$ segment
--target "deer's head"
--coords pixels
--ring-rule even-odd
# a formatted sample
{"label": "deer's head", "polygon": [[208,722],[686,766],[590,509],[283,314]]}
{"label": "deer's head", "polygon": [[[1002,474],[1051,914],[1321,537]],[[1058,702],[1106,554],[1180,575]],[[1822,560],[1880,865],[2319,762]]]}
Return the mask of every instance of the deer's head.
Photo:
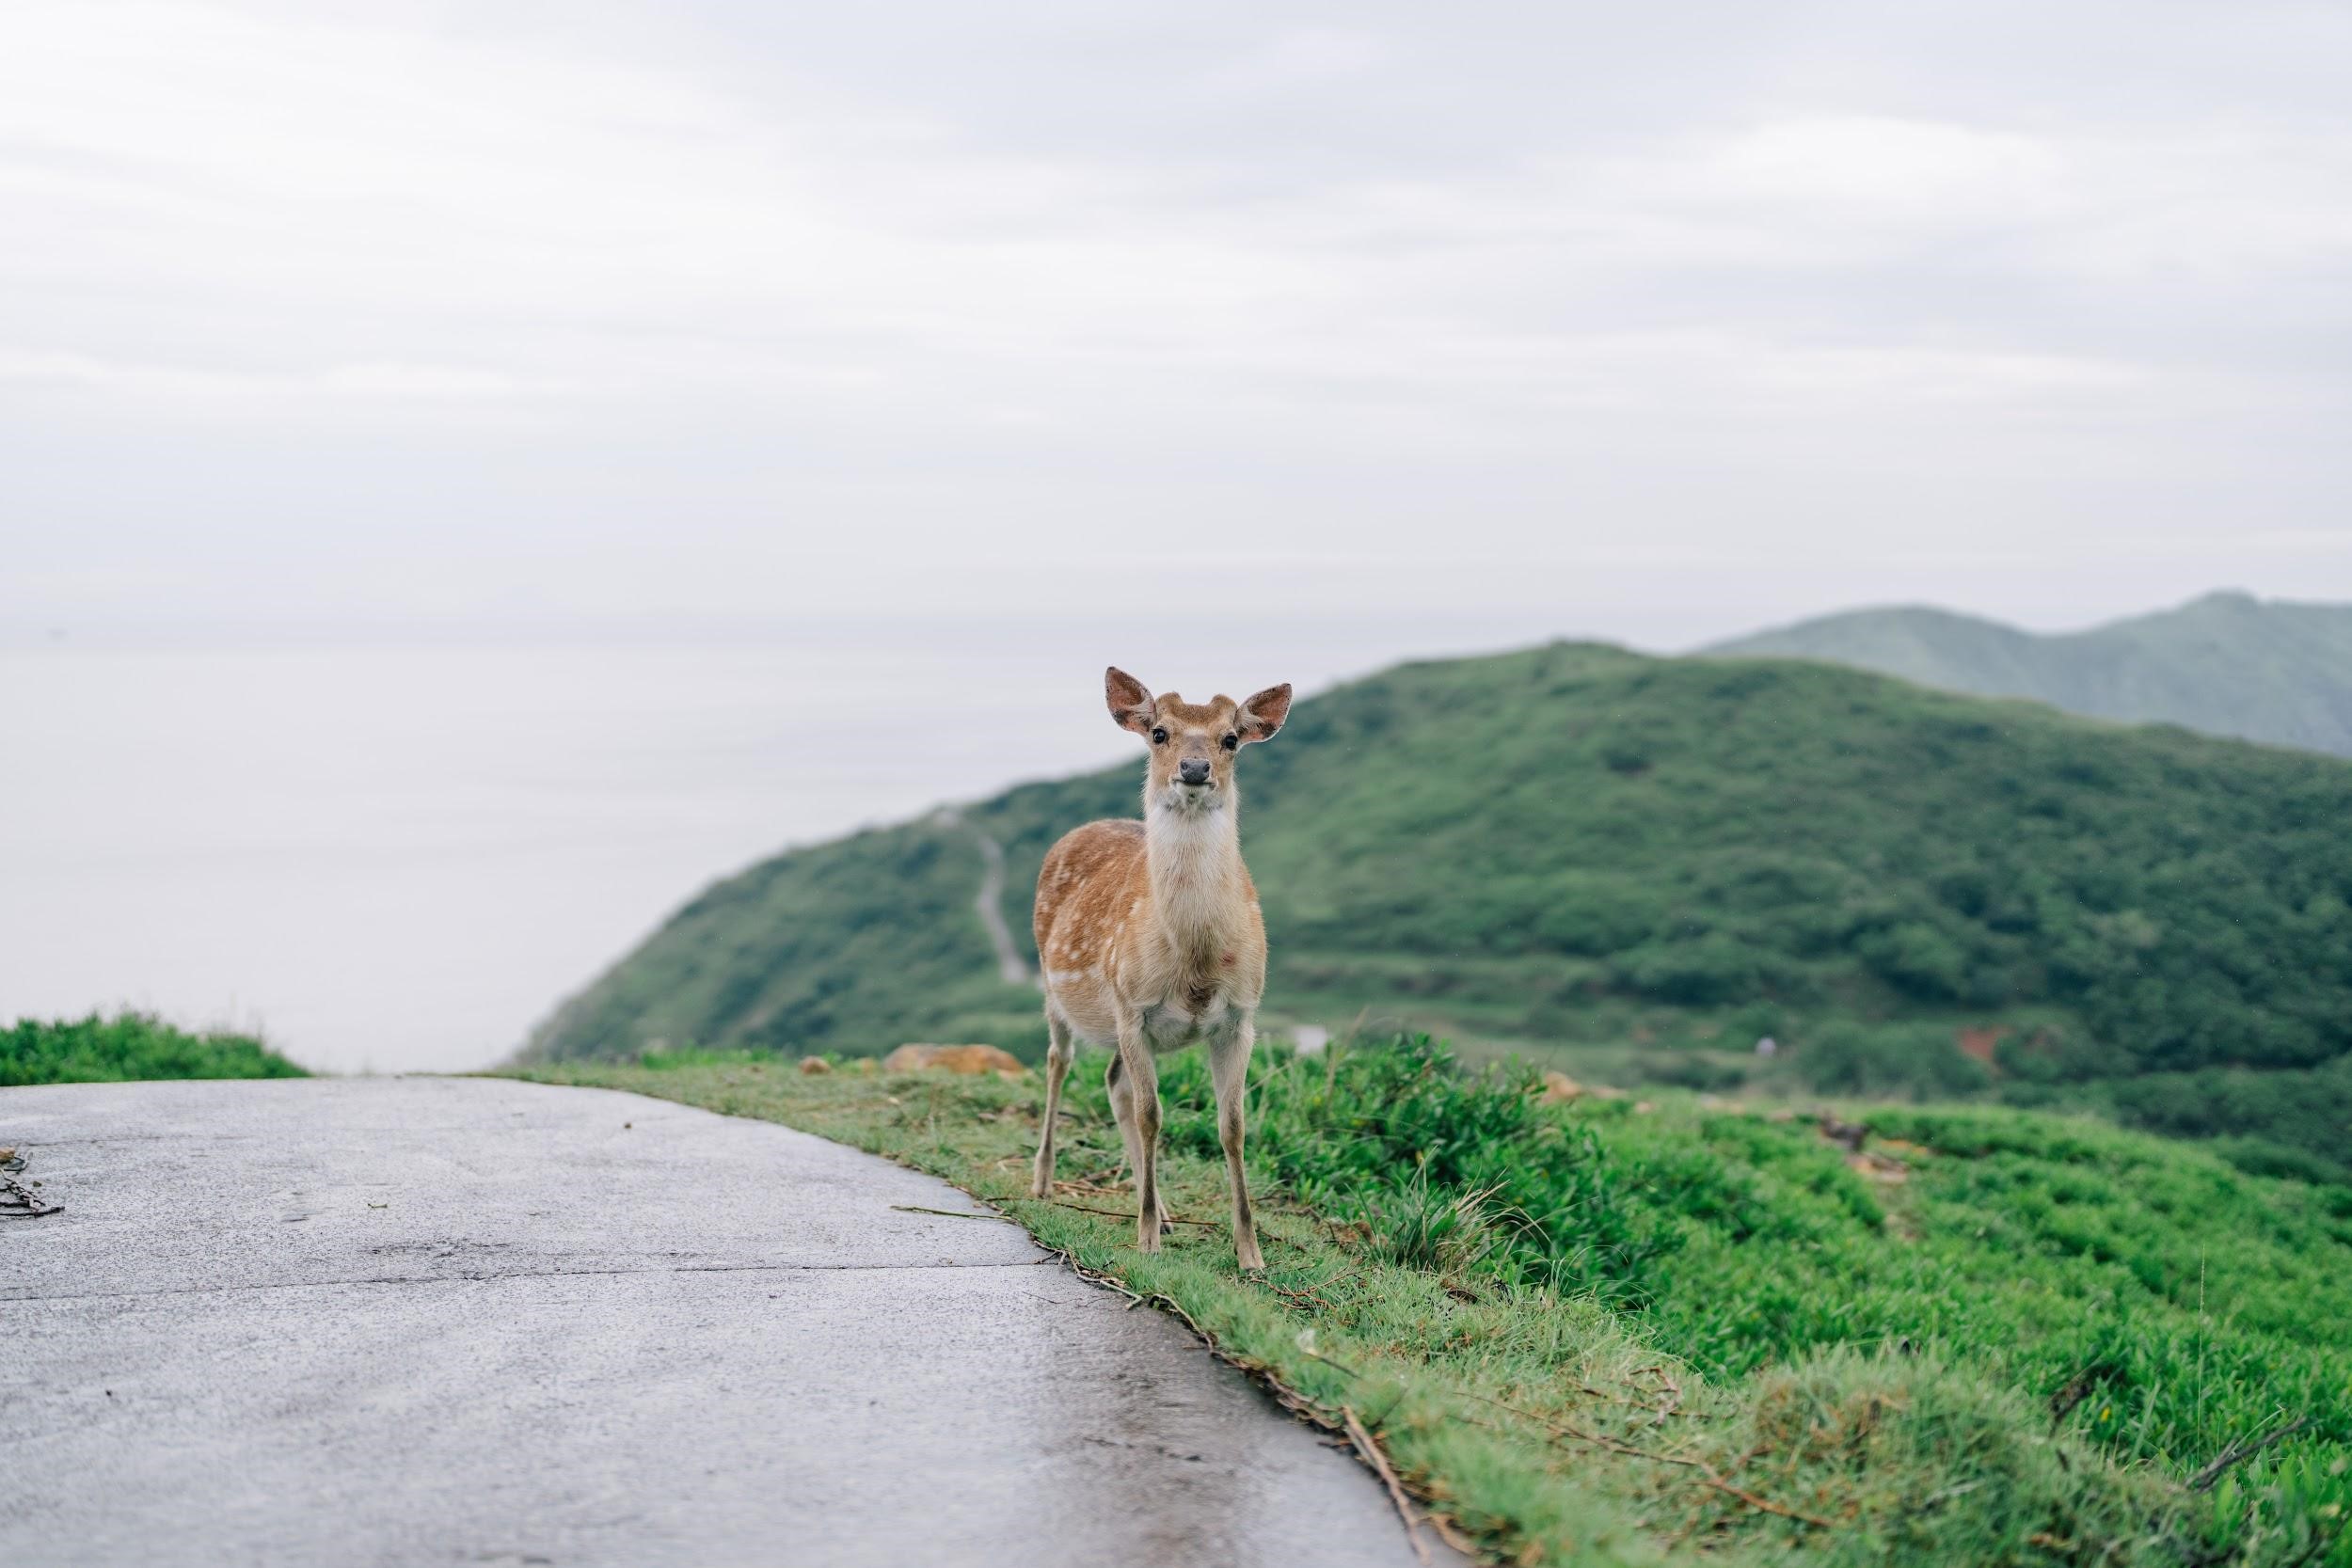
{"label": "deer's head", "polygon": [[1145,797],[1148,807],[1192,811],[1215,809],[1230,798],[1234,758],[1242,746],[1270,738],[1283,724],[1293,693],[1288,683],[1264,689],[1239,704],[1221,694],[1201,705],[1187,704],[1176,693],[1156,697],[1137,680],[1114,667],[1105,672],[1105,696],[1114,722],[1143,736],[1150,748]]}

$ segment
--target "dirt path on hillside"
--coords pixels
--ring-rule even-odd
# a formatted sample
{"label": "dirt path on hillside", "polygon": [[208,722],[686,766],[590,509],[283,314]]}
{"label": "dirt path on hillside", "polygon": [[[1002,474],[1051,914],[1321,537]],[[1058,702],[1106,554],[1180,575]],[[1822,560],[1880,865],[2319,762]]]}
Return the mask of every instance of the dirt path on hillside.
{"label": "dirt path on hillside", "polygon": [[967,821],[953,808],[943,808],[936,818],[942,826],[961,828],[973,834],[984,863],[975,907],[989,937],[1000,975],[1006,984],[1020,986],[1040,986],[1040,978],[1025,959],[1002,911],[1002,896],[1006,883],[1006,864],[1002,846],[996,839]]}

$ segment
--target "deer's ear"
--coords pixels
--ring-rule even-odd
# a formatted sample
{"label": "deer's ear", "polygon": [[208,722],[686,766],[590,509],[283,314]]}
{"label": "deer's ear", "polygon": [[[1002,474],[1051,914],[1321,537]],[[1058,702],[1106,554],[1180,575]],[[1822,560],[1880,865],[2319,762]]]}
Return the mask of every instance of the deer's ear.
{"label": "deer's ear", "polygon": [[1115,667],[1106,669],[1104,681],[1106,703],[1113,721],[1122,728],[1141,734],[1150,732],[1154,716],[1154,700],[1149,689],[1130,675]]}
{"label": "deer's ear", "polygon": [[1285,721],[1292,699],[1292,688],[1287,682],[1254,694],[1239,706],[1237,730],[1244,744],[1270,739]]}

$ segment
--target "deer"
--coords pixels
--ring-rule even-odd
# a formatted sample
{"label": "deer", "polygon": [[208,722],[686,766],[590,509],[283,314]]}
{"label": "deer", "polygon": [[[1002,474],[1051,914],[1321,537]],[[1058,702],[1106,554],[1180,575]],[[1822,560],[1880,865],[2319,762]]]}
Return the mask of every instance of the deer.
{"label": "deer", "polygon": [[1158,697],[1116,666],[1104,673],[1105,700],[1113,721],[1149,743],[1141,819],[1103,819],[1076,828],[1053,846],[1040,870],[1033,916],[1049,1038],[1044,1107],[1031,1196],[1050,1198],[1055,1172],[1057,1121],[1064,1081],[1080,1042],[1112,1049],[1108,1093],[1136,1187],[1138,1249],[1154,1253],[1170,1227],[1158,1185],[1156,1159],[1162,1117],[1155,1055],[1205,1041],[1231,1192],[1234,1248],[1242,1271],[1263,1270],[1244,1164],[1245,1082],[1268,962],[1258,895],[1240,853],[1234,763],[1242,747],[1271,739],[1286,721],[1293,691],[1286,682],[1237,703],[1221,694],[1197,705],[1173,693]]}

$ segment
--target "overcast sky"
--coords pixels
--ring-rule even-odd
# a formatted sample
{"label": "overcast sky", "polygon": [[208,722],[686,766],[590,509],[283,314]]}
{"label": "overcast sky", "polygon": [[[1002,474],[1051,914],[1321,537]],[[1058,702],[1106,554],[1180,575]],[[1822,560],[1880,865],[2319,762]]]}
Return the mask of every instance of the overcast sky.
{"label": "overcast sky", "polygon": [[1430,616],[1433,624],[1598,633],[1663,648],[1856,602],[1930,599],[2048,626],[2078,625],[2217,587],[2352,600],[2352,8],[2254,3],[1783,6],[1108,4],[117,4],[11,0],[0,32],[0,636],[149,627],[753,626],[814,616],[995,614],[1035,627],[1063,614]]}

